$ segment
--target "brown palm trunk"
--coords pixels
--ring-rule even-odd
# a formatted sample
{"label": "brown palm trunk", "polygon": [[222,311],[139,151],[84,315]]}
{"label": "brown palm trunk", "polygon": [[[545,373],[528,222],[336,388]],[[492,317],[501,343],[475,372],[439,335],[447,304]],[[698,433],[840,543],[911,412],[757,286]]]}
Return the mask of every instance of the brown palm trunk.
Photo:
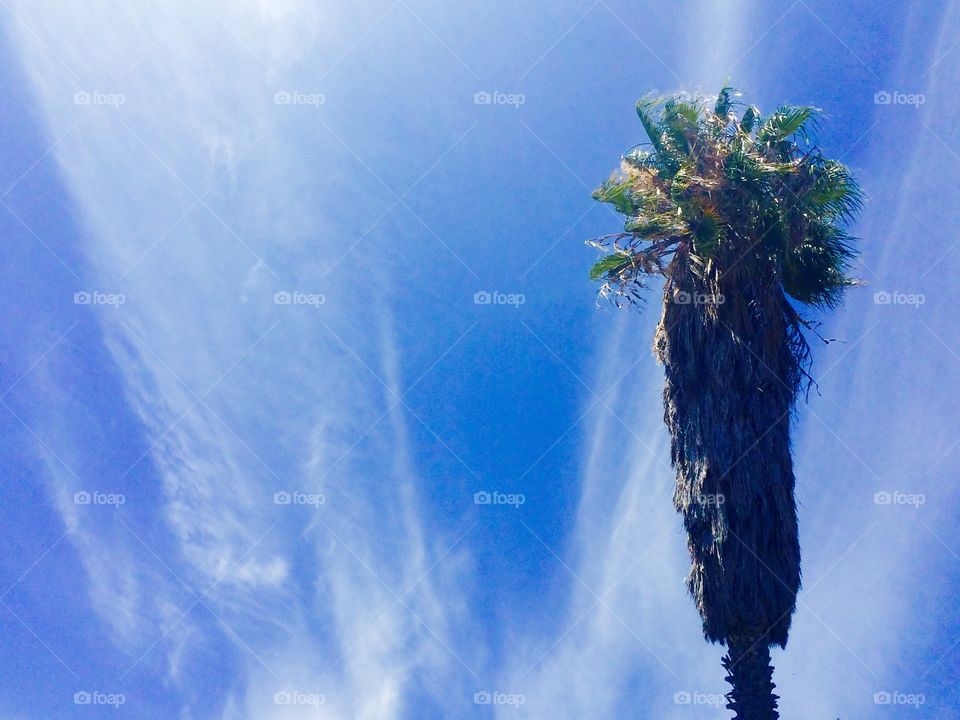
{"label": "brown palm trunk", "polygon": [[800,555],[790,440],[790,415],[801,375],[786,303],[771,280],[747,276],[742,267],[726,275],[726,284],[688,274],[673,278],[665,294],[664,312],[657,334],[656,351],[665,367],[665,420],[672,437],[672,460],[676,472],[675,507],[683,516],[691,559],[688,586],[702,618],[705,638],[728,647],[724,663],[732,689],[727,698],[737,720],[774,720],[778,717],[769,646],[785,646],[800,584]]}
{"label": "brown palm trunk", "polygon": [[781,294],[778,299],[776,288],[736,271],[727,273],[724,285],[686,273],[668,285],[655,347],[665,369],[664,418],[672,438],[671,459],[676,472],[675,507],[683,516],[691,559],[688,586],[702,618],[704,634],[709,641],[727,644],[731,638],[761,632],[767,644],[785,645],[800,583],[800,554],[790,439],[790,419],[799,374]]}
{"label": "brown palm trunk", "polygon": [[776,720],[780,717],[777,708],[778,697],[774,692],[775,686],[772,680],[773,668],[771,664],[769,647],[765,639],[757,640],[750,636],[728,640],[728,653],[723,659],[723,664],[728,674],[725,679],[731,684],[732,688],[726,695],[728,701],[727,708],[734,711],[734,720]]}

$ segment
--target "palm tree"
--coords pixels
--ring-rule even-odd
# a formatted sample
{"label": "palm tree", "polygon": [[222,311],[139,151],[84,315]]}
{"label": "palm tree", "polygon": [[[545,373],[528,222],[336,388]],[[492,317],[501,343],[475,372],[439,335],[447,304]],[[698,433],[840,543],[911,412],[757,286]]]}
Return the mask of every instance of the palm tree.
{"label": "palm tree", "polygon": [[591,278],[604,282],[599,293],[618,304],[641,302],[646,279],[657,274],[665,278],[662,314],[654,341],[655,354],[665,367],[664,419],[671,436],[671,460],[677,476],[673,503],[683,517],[691,560],[688,587],[702,619],[705,639],[726,645],[727,706],[739,720],[778,719],[769,647],[786,645],[801,579],[798,529],[790,435],[791,413],[799,394],[811,385],[807,333],[816,327],[797,310],[836,308],[846,288],[856,283],[846,273],[855,255],[854,240],[844,228],[861,210],[862,193],[845,165],[825,157],[814,141],[818,113],[814,108],[784,106],[765,118],[756,107],[741,105],[727,86],[712,103],[701,97],[644,98],[636,108],[650,142],[626,152],[620,169],[593,194],[626,216],[625,231],[590,241],[608,253],[591,268]]}

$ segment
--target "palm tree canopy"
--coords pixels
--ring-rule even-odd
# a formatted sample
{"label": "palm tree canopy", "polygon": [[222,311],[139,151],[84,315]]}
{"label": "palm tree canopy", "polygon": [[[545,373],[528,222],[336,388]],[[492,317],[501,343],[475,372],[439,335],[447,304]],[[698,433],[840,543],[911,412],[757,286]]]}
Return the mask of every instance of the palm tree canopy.
{"label": "palm tree canopy", "polygon": [[[621,169],[597,190],[594,198],[611,204],[626,218],[624,231],[590,241],[608,253],[591,270],[591,278],[603,282],[600,293],[617,303],[641,301],[644,282],[651,275],[665,276],[663,311],[654,342],[655,353],[665,367],[664,419],[671,436],[671,460],[676,472],[674,504],[683,517],[691,559],[688,587],[703,621],[705,638],[728,645],[734,665],[755,646],[786,645],[801,579],[799,535],[790,436],[790,413],[808,372],[810,353],[803,332],[812,327],[793,306],[834,308],[853,281],[847,272],[855,256],[854,241],[845,228],[860,210],[864,197],[845,165],[824,156],[814,140],[819,112],[813,108],[784,106],[765,118],[757,108],[737,103],[733,89],[726,86],[712,103],[699,97],[643,98],[636,108],[650,142],[624,154]],[[764,702],[771,702],[768,662],[759,662],[747,685],[767,688]]]}
{"label": "palm tree canopy", "polygon": [[624,232],[590,241],[596,247],[613,251],[591,267],[590,278],[604,282],[600,293],[617,301],[637,301],[646,274],[675,275],[678,264],[696,274],[722,273],[728,263],[752,264],[760,274],[774,273],[784,294],[804,305],[832,308],[840,303],[844,289],[855,282],[847,273],[855,252],[853,240],[844,227],[861,209],[863,193],[844,164],[824,157],[815,140],[819,111],[811,107],[783,106],[765,118],[756,107],[737,103],[733,88],[724,87],[713,104],[703,98],[680,95],[666,99],[647,97],[637,103],[637,113],[651,142],[624,153],[621,168],[594,193],[595,199],[612,204],[626,219]]}

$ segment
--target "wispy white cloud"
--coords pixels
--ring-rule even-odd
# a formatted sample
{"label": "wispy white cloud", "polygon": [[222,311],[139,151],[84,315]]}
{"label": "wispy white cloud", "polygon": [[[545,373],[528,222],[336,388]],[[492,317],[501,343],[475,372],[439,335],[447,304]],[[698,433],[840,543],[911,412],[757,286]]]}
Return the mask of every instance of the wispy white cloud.
{"label": "wispy white cloud", "polygon": [[[403,384],[387,314],[354,311],[347,282],[321,272],[343,250],[331,221],[310,208],[320,150],[291,134],[287,122],[298,109],[274,104],[273,95],[334,19],[310,2],[170,4],[152,10],[111,1],[85,11],[69,3],[13,5],[22,22],[15,33],[48,121],[57,134],[77,124],[55,154],[88,233],[89,283],[127,297],[121,309],[101,314],[104,340],[125,382],[127,404],[142,425],[148,452],[126,477],[113,480],[122,487],[154,473],[162,482],[153,506],[135,508],[128,532],[114,523],[84,515],[71,539],[82,559],[93,606],[140,671],[150,671],[164,655],[169,679],[188,697],[196,678],[197,638],[220,634],[241,673],[222,682],[224,717],[320,717],[395,718],[404,716],[412,694],[425,694],[441,705],[454,699],[462,670],[454,631],[461,552],[446,553],[455,538],[427,535],[407,438],[407,417],[397,402]],[[69,497],[78,484],[62,472],[50,473],[65,523],[78,519]],[[301,290],[324,295],[322,307],[274,304],[274,292]],[[275,492],[305,493],[324,498],[319,507],[274,504]],[[121,94],[120,106],[75,103],[75,92]],[[276,704],[277,692],[302,693],[289,704]],[[147,521],[155,532],[139,534],[140,521]],[[215,619],[189,612],[204,607]],[[373,335],[356,327],[380,327]],[[58,437],[69,448],[69,431]]]}

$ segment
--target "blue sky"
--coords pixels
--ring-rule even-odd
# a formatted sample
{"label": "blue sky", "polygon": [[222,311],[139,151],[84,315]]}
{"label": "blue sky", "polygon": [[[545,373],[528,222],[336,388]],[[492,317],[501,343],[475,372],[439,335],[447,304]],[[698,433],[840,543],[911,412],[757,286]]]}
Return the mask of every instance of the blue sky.
{"label": "blue sky", "polygon": [[[798,412],[795,439],[805,581],[787,651],[773,653],[785,717],[833,718],[960,718],[960,659],[957,386],[960,375],[960,324],[950,303],[960,265],[960,206],[950,180],[960,169],[956,79],[960,66],[960,8],[956,2],[675,2],[444,3],[403,0],[324,5],[300,0],[139,3],[3,0],[0,187],[5,321],[0,328],[0,440],[4,461],[0,579],[0,720],[75,718],[682,718],[723,717],[721,649],[705,645],[682,579],[688,568],[681,525],[670,504],[672,478],[660,408],[661,371],[650,352],[658,295],[642,314],[595,307],[585,239],[620,228],[617,217],[588,196],[628,147],[644,140],[633,103],[649,90],[715,92],[728,77],[763,109],[785,101],[824,108],[824,148],[856,169],[870,199],[860,223],[863,287],[822,328],[841,342],[816,348],[817,393]],[[480,491],[512,502],[476,505]],[[477,304],[477,292],[516,302]]]}

